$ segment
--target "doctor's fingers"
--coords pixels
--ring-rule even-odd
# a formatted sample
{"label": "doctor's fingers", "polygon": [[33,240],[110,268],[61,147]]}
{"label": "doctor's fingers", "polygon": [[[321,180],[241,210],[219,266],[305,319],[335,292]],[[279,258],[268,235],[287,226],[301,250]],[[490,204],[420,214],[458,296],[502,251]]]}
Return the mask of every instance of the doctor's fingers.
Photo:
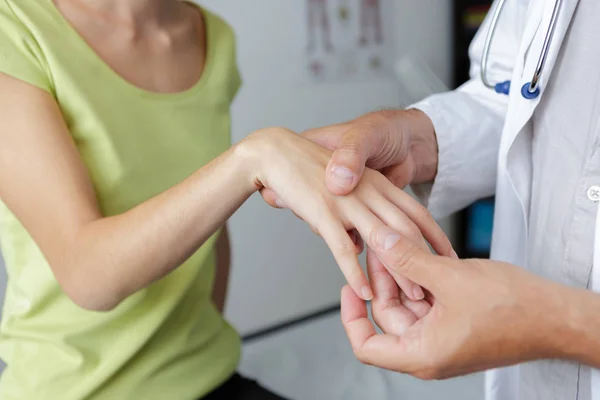
{"label": "doctor's fingers", "polygon": [[424,375],[419,375],[418,371],[422,370],[426,360],[422,354],[416,353],[421,346],[412,346],[404,337],[388,333],[378,335],[375,327],[369,318],[366,303],[355,295],[350,287],[346,286],[342,289],[341,298],[341,320],[353,350],[358,360],[365,364],[405,373],[410,373],[421,378],[429,378]]}
{"label": "doctor's fingers", "polygon": [[[428,247],[418,232],[418,228],[410,228],[410,220],[401,218],[402,213],[397,210],[393,213],[396,217],[390,222],[378,218],[377,214],[357,199],[349,199],[344,204],[345,217],[358,231],[362,237],[366,240],[369,247],[378,245],[373,242],[374,238],[373,233],[378,231],[384,228],[404,235],[418,243],[424,250],[428,250]],[[420,286],[405,278],[401,277],[395,281],[397,284],[411,300],[420,300],[424,298],[424,293]]]}
{"label": "doctor's fingers", "polygon": [[426,299],[415,301],[408,298],[404,292],[399,289],[397,284],[398,276],[394,277],[393,275],[399,275],[394,272],[392,274],[377,257],[376,253],[371,249],[367,249],[367,269],[371,285],[374,291],[374,298],[372,302],[372,311],[374,318],[379,311],[396,305],[400,305],[409,311],[418,319],[425,317],[431,309],[431,305]]}
{"label": "doctor's fingers", "polygon": [[456,275],[456,266],[462,262],[447,257],[436,255],[422,249],[411,241],[384,227],[372,234],[377,238],[371,242],[378,244],[373,249],[382,263],[393,276],[402,275],[429,291],[436,301],[440,300],[440,296],[447,292],[449,283]]}
{"label": "doctor's fingers", "polygon": [[381,153],[393,151],[385,148],[387,143],[386,139],[386,135],[377,133],[377,125],[380,121],[369,122],[365,120],[365,122],[352,124],[350,128],[344,133],[338,146],[335,150],[327,166],[326,173],[326,183],[328,188],[333,194],[340,195],[345,195],[351,192],[356,186],[360,180],[364,172],[366,164],[370,159],[379,157]]}
{"label": "doctor's fingers", "polygon": [[[395,205],[391,203],[379,193],[373,193],[369,199],[369,207],[372,212],[376,214],[383,223],[402,236],[410,240],[424,250],[429,251],[430,250],[418,226],[412,221],[400,210]],[[421,287],[400,274],[393,274],[392,276],[397,284],[407,296],[411,300],[417,301],[423,299],[425,295]],[[376,243],[370,243],[370,246],[376,246]],[[377,229],[375,226],[373,230]]]}
{"label": "doctor's fingers", "polygon": [[350,129],[351,125],[350,123],[342,123],[324,127],[314,128],[305,131],[300,135],[310,140],[331,151],[335,151],[340,145],[344,133]]}

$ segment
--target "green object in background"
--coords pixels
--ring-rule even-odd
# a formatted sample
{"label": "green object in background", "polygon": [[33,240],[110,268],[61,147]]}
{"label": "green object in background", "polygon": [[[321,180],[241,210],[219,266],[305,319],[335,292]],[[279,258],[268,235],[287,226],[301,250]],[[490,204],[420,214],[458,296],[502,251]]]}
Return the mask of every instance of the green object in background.
{"label": "green object in background", "polygon": [[349,11],[347,7],[340,7],[339,10],[339,18],[343,21],[348,21],[349,19]]}

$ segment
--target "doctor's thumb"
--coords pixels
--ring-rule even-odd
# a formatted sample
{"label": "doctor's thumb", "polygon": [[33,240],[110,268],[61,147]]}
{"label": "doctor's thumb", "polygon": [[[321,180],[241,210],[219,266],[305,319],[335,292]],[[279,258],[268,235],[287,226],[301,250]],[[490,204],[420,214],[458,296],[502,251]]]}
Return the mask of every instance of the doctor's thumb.
{"label": "doctor's thumb", "polygon": [[386,268],[392,275],[399,274],[409,279],[420,286],[430,289],[440,277],[444,270],[440,263],[440,260],[410,240],[403,237],[387,226],[383,226],[371,234],[369,246],[374,250],[378,258]]}
{"label": "doctor's thumb", "polygon": [[368,141],[368,137],[356,133],[350,129],[344,136],[339,146],[334,152],[330,161],[327,167],[326,182],[328,188],[334,195],[345,195],[351,192],[359,182],[365,169],[365,165],[370,156],[367,151],[370,147]]}

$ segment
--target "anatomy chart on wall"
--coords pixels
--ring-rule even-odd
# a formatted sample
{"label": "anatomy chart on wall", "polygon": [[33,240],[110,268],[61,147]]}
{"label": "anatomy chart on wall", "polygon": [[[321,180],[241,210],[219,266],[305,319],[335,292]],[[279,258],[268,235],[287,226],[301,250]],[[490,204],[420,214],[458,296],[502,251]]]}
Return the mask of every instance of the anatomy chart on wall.
{"label": "anatomy chart on wall", "polygon": [[305,59],[307,76],[314,81],[336,81],[361,80],[391,75],[391,65],[394,48],[392,22],[387,20],[393,15],[393,0],[304,0],[306,8],[306,36]]}

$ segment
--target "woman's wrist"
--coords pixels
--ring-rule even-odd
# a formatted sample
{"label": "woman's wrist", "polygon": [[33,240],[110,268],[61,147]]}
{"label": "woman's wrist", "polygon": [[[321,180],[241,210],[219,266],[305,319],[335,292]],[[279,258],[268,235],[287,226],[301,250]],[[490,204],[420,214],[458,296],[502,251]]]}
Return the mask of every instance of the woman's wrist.
{"label": "woman's wrist", "polygon": [[268,166],[268,162],[272,157],[276,140],[274,140],[274,134],[283,134],[276,128],[268,128],[253,132],[235,146],[234,151],[234,155],[240,168],[240,173],[249,189],[253,192],[262,189]]}
{"label": "woman's wrist", "polygon": [[239,173],[242,180],[243,184],[249,191],[254,192],[262,189],[261,178],[263,167],[263,162],[259,148],[261,145],[261,139],[262,131],[257,131],[252,133],[235,145],[232,149],[232,155],[236,168]]}

